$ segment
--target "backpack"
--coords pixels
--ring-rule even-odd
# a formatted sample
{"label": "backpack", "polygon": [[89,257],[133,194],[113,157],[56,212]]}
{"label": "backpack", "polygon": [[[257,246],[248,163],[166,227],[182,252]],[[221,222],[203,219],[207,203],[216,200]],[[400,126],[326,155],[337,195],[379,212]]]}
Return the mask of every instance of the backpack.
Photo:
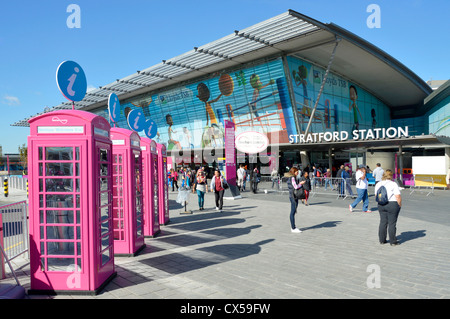
{"label": "backpack", "polygon": [[385,186],[381,185],[383,186],[380,186],[376,193],[376,201],[378,204],[383,206],[389,203],[389,200]]}

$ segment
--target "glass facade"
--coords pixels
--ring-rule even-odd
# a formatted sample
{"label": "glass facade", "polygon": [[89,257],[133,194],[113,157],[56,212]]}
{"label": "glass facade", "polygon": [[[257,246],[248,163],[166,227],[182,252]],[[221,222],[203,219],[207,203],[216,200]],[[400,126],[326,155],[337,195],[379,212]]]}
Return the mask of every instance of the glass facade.
{"label": "glass facade", "polygon": [[[311,124],[310,132],[342,131],[346,131],[350,133],[354,130],[380,128],[386,128],[390,126],[390,110],[385,104],[368,92],[357,85],[339,76],[329,72],[327,79]],[[298,116],[300,134],[304,132],[310,119],[311,113],[316,101],[322,82],[326,70],[302,60],[294,57],[288,57],[288,63],[296,105],[296,109]]]}
{"label": "glass facade", "polygon": [[[130,111],[136,109],[142,110],[145,117],[154,121],[158,127],[157,134],[154,139],[157,143],[164,144],[168,151],[212,147],[223,148],[224,120],[234,121],[236,128],[236,135],[244,131],[254,130],[266,134],[272,144],[289,144],[289,135],[302,134],[308,123],[325,73],[325,69],[289,55],[286,67],[281,57],[238,69],[219,72],[207,78],[135,97],[121,101],[121,113],[116,126],[129,129],[127,118]],[[366,90],[346,79],[330,72],[313,119],[310,132],[346,131],[350,134],[354,130],[381,128],[391,127],[390,108]],[[108,111],[104,109],[95,113],[108,118]],[[289,77],[285,75],[285,70],[289,70]],[[288,78],[292,83],[286,83]],[[293,94],[292,99],[289,92]]]}

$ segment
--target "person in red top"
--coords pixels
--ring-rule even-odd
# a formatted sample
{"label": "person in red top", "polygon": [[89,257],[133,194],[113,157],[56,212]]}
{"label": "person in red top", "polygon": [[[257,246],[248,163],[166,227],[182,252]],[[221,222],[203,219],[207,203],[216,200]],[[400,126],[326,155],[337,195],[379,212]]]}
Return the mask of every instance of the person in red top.
{"label": "person in red top", "polygon": [[215,174],[211,181],[211,191],[215,193],[215,198],[216,210],[222,211],[223,203],[224,192],[225,192],[224,184],[228,184],[227,183],[226,179],[222,176],[219,170],[216,170],[214,174]]}

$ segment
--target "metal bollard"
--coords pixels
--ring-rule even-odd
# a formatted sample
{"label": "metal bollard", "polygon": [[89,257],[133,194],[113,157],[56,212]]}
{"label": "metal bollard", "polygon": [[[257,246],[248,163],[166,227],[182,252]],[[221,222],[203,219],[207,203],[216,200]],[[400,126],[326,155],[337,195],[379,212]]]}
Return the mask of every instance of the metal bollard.
{"label": "metal bollard", "polygon": [[4,180],[4,196],[7,197],[8,197],[9,192],[8,191],[8,180],[6,177]]}

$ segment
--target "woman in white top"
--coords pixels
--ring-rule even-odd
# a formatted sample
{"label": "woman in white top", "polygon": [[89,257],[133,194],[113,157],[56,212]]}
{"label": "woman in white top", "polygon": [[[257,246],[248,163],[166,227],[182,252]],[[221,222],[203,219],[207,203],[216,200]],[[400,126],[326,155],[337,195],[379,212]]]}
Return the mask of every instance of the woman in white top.
{"label": "woman in white top", "polygon": [[402,204],[402,200],[400,190],[397,184],[393,180],[393,174],[392,170],[387,169],[384,173],[381,182],[377,183],[375,187],[375,193],[376,195],[378,190],[382,185],[386,188],[387,195],[389,202],[385,205],[378,205],[378,210],[380,215],[379,234],[379,240],[381,244],[385,244],[386,242],[387,233],[389,233],[389,240],[391,246],[399,244],[396,237],[396,225],[398,217]]}

